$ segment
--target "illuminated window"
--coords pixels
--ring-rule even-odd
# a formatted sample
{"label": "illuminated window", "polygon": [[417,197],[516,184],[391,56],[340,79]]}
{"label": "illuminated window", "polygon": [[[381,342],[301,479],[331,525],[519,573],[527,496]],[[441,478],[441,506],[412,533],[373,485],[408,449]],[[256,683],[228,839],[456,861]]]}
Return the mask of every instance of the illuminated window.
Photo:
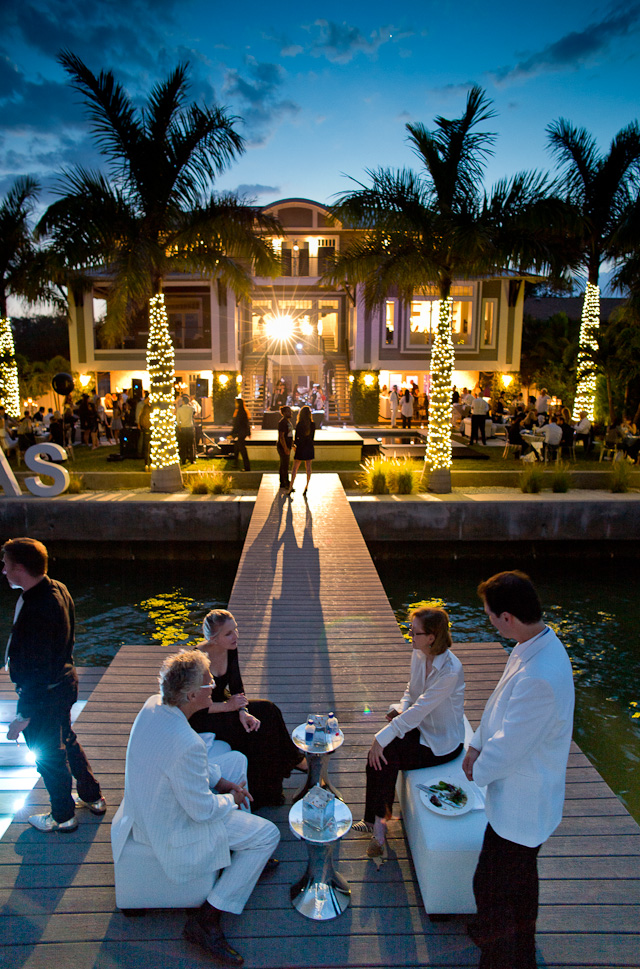
{"label": "illuminated window", "polygon": [[453,313],[452,324],[452,337],[454,346],[469,346],[473,344],[472,321],[472,300],[465,300],[455,301],[454,299],[452,309]]}
{"label": "illuminated window", "polygon": [[[409,347],[424,346],[430,346],[434,341],[438,323],[440,304],[439,300],[422,299],[412,301],[409,323],[409,338],[408,343]],[[454,346],[470,346],[473,342],[472,313],[472,300],[454,300],[452,308],[452,337]]]}
{"label": "illuminated window", "polygon": [[497,299],[485,299],[482,301],[481,346],[492,348],[496,346],[497,326]]}
{"label": "illuminated window", "polygon": [[385,310],[385,344],[389,346],[395,344],[395,315],[396,305],[394,300],[387,300]]}

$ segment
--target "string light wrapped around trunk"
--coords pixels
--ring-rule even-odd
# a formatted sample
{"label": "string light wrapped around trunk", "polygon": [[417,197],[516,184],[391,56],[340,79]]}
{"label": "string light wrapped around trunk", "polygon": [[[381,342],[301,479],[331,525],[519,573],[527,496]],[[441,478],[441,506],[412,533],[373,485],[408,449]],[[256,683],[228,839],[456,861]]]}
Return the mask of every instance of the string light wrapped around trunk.
{"label": "string light wrapped around trunk", "polygon": [[147,367],[150,379],[151,429],[151,448],[150,457],[152,470],[167,468],[173,465],[179,466],[179,459],[176,434],[176,422],[174,402],[175,353],[168,326],[168,321],[163,294],[158,294],[150,299],[149,328],[149,335],[147,347]]}
{"label": "string light wrapped around trunk", "polygon": [[10,318],[0,318],[0,404],[4,407],[7,414],[15,418],[21,418],[21,413],[18,373],[15,355],[15,349]]}
{"label": "string light wrapped around trunk", "polygon": [[431,395],[429,403],[429,422],[426,457],[426,461],[431,471],[447,470],[451,468],[452,460],[451,425],[452,403],[452,381],[455,359],[452,338],[452,297],[440,300],[438,326],[431,356]]}
{"label": "string light wrapped around trunk", "polygon": [[577,389],[574,403],[573,416],[574,420],[579,420],[580,412],[585,411],[589,420],[593,422],[594,416],[596,385],[596,374],[585,372],[592,365],[590,360],[582,351],[582,347],[590,347],[595,350],[599,349],[594,334],[600,324],[600,290],[598,286],[587,282],[584,299],[579,340],[579,347],[577,365]]}

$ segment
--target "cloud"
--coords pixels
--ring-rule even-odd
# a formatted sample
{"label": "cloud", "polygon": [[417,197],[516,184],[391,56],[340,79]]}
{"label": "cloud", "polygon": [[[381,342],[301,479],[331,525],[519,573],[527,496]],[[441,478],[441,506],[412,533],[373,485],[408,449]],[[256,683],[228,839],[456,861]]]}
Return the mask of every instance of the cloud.
{"label": "cloud", "polygon": [[93,0],[88,4],[81,4],[74,0],[21,0],[17,3],[0,2],[0,35],[22,42],[39,53],[54,57],[62,45],[94,60],[98,51],[103,64],[110,61],[120,67],[126,59],[153,65],[156,50],[162,43],[163,33],[177,21],[173,13],[179,9],[178,0],[127,0],[127,4],[114,0]]}
{"label": "cloud", "polygon": [[279,186],[270,186],[257,183],[253,184],[243,183],[236,187],[235,193],[246,199],[253,199],[259,196],[268,195],[271,199],[280,197],[281,190]]}
{"label": "cloud", "polygon": [[467,82],[453,83],[448,83],[448,84],[431,88],[431,93],[435,95],[448,97],[450,96],[467,95],[470,89],[477,83],[472,80],[465,81]]}
{"label": "cloud", "polygon": [[244,76],[234,69],[228,70],[225,77],[225,95],[237,99],[240,105],[240,112],[248,130],[250,144],[257,145],[264,144],[271,130],[278,122],[296,115],[300,110],[300,106],[291,100],[280,98],[280,91],[286,76],[283,68],[276,64],[258,61],[250,55],[245,58],[246,71]]}
{"label": "cloud", "polygon": [[552,72],[577,66],[608,48],[611,42],[637,30],[640,17],[640,4],[635,3],[628,7],[616,6],[601,21],[593,23],[580,31],[572,31],[514,65],[501,68],[489,75],[498,84],[520,79],[544,72]]}
{"label": "cloud", "polygon": [[338,24],[336,22],[320,19],[315,21],[312,28],[313,37],[309,53],[317,57],[323,56],[333,63],[345,64],[352,60],[355,55],[359,53],[374,55],[382,45],[392,40],[395,27],[389,26],[384,26],[374,31],[367,38],[363,35],[360,29],[345,22]]}

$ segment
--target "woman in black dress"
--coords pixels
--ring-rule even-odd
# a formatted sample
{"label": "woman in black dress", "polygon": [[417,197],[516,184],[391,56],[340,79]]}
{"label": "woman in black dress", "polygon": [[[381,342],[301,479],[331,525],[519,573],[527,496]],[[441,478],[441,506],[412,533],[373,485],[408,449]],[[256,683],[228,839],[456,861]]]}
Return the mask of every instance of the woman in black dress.
{"label": "woman in black dress", "polygon": [[294,444],[295,453],[289,494],[294,491],[294,481],[301,462],[305,460],[307,483],[302,496],[306,496],[312,472],[312,461],[315,456],[314,445],[315,427],[309,406],[303,406],[299,413],[295,429]]}
{"label": "woman in black dress", "polygon": [[197,645],[209,658],[215,683],[211,696],[212,702],[210,709],[199,711],[188,722],[197,733],[214,732],[217,740],[225,741],[234,750],[242,752],[248,759],[248,788],[253,797],[253,807],[278,806],[284,803],[282,781],[295,768],[303,771],[307,769],[306,759],[299,749],[293,744],[279,708],[269,700],[247,700],[239,668],[237,648],[238,638],[237,624],[232,614],[226,610],[217,609],[208,613],[203,622],[204,642]]}
{"label": "woman in black dress", "polygon": [[246,444],[246,439],[251,437],[251,426],[249,416],[244,401],[240,397],[236,399],[236,406],[233,418],[231,436],[234,441],[234,446],[235,464],[237,469],[239,462],[239,456],[242,455],[243,461],[243,468],[246,473],[251,470]]}

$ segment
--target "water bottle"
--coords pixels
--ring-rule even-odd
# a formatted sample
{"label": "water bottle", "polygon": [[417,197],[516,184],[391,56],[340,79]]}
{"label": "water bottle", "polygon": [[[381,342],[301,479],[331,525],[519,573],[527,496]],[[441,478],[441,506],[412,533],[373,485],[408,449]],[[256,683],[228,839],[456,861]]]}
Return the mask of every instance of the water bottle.
{"label": "water bottle", "polygon": [[314,742],[315,730],[315,725],[313,719],[309,717],[306,725],[305,732],[305,744],[308,746],[313,746]]}
{"label": "water bottle", "polygon": [[329,740],[335,737],[339,737],[339,731],[338,720],[333,711],[331,711],[328,716],[327,725],[327,734]]}

